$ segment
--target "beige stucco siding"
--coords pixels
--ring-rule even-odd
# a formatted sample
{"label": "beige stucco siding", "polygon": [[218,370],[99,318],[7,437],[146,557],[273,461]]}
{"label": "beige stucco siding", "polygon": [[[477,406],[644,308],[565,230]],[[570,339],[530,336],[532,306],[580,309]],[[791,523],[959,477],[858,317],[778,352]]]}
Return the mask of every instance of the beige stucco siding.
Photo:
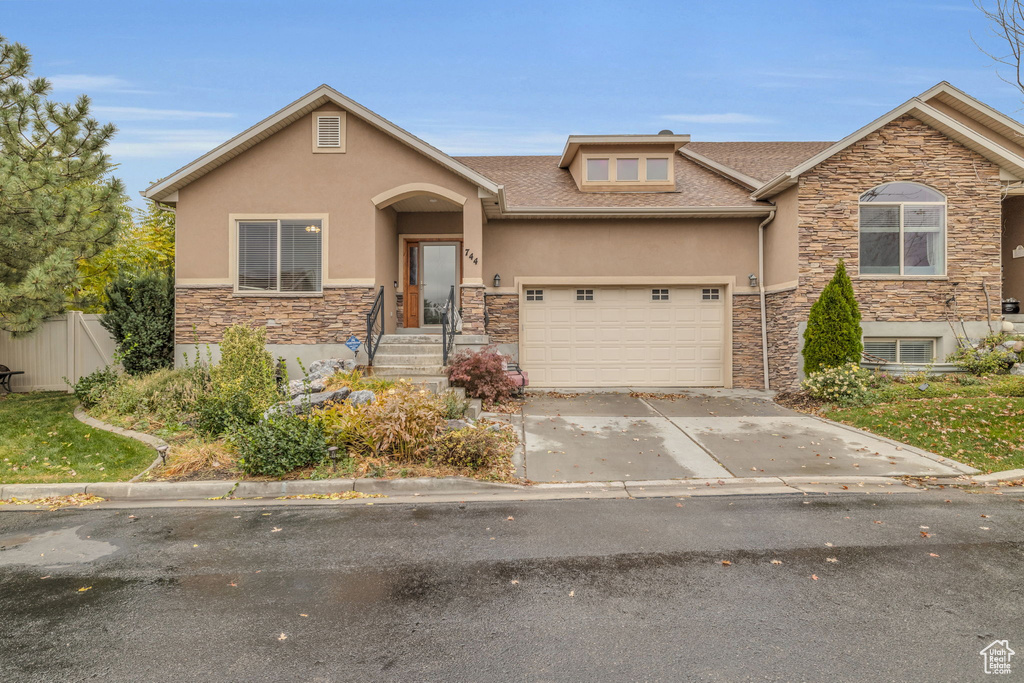
{"label": "beige stucco siding", "polygon": [[386,243],[375,238],[378,211],[370,198],[406,183],[431,183],[468,198],[469,214],[481,215],[476,186],[352,115],[347,117],[347,141],[345,154],[315,154],[311,153],[312,115],[301,119],[180,190],[177,217],[177,276],[180,283],[199,280],[229,283],[229,214],[317,213],[330,215],[326,280],[375,280],[376,248]]}
{"label": "beige stucco siding", "polygon": [[484,280],[488,283],[495,273],[501,274],[504,287],[513,285],[515,277],[536,276],[734,276],[739,289],[747,289],[747,276],[757,271],[757,219],[593,219],[589,220],[507,220],[491,221],[484,226]]}
{"label": "beige stucco siding", "polygon": [[770,288],[784,285],[795,284],[799,273],[798,259],[799,243],[798,189],[795,185],[773,198],[776,208],[775,217],[765,230],[765,286]]}

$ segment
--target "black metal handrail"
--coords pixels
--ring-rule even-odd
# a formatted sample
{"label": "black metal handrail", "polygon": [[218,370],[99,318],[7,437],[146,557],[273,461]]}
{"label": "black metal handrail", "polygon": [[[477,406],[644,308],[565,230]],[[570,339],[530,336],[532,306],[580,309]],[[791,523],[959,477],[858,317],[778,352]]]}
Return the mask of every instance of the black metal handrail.
{"label": "black metal handrail", "polygon": [[459,314],[455,306],[455,286],[452,285],[450,291],[441,319],[442,337],[442,349],[443,365],[447,366],[449,358],[453,349],[455,336],[458,330]]}
{"label": "black metal handrail", "polygon": [[384,306],[384,286],[381,286],[375,298],[373,305],[368,313],[366,317],[366,334],[365,347],[368,358],[368,363],[371,367],[384,330],[384,323],[382,314]]}

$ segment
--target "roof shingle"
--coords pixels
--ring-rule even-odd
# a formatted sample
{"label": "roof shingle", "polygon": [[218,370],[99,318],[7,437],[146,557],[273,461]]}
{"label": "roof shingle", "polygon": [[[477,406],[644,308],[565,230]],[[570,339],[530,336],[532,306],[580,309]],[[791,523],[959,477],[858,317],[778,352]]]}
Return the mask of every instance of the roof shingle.
{"label": "roof shingle", "polygon": [[456,157],[456,160],[504,186],[507,205],[512,208],[523,207],[567,208],[704,207],[734,207],[765,206],[764,202],[754,201],[749,196],[749,191],[737,184],[677,154],[675,158],[675,192],[583,192],[579,190],[569,171],[559,167],[559,156],[492,156]]}
{"label": "roof shingle", "polygon": [[706,157],[711,160],[756,179],[766,182],[784,172],[789,170],[835,143],[822,141],[804,142],[794,142],[774,141],[772,142],[689,142],[684,148]]}

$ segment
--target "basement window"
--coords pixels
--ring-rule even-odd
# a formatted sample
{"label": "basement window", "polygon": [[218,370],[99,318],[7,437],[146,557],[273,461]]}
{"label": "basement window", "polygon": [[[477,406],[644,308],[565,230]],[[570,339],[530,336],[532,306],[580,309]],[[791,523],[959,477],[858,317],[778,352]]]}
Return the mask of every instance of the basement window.
{"label": "basement window", "polygon": [[702,288],[702,300],[720,300],[720,288]]}
{"label": "basement window", "polygon": [[864,338],[864,354],[869,357],[869,361],[876,360],[899,364],[926,365],[935,361],[935,339],[898,339]]}
{"label": "basement window", "polygon": [[594,301],[594,289],[576,289],[576,301]]}
{"label": "basement window", "polygon": [[544,294],[542,289],[526,289],[526,301],[543,301],[543,296]]}
{"label": "basement window", "polygon": [[665,301],[669,300],[669,290],[663,288],[661,289],[652,289],[651,297],[652,301]]}

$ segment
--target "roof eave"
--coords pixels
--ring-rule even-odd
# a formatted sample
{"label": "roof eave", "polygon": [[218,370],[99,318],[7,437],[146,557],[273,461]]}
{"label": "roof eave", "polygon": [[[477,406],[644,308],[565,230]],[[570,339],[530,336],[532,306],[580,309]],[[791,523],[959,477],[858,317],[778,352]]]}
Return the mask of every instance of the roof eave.
{"label": "roof eave", "polygon": [[770,205],[756,206],[701,206],[679,207],[535,207],[523,206],[507,207],[500,201],[501,218],[554,217],[684,217],[707,216],[732,217],[758,217],[768,215],[775,207]]}
{"label": "roof eave", "polygon": [[646,144],[673,144],[676,150],[690,141],[690,135],[683,134],[659,135],[569,135],[559,160],[559,167],[564,168],[568,167],[578,152],[579,147],[585,144],[589,145]]}

